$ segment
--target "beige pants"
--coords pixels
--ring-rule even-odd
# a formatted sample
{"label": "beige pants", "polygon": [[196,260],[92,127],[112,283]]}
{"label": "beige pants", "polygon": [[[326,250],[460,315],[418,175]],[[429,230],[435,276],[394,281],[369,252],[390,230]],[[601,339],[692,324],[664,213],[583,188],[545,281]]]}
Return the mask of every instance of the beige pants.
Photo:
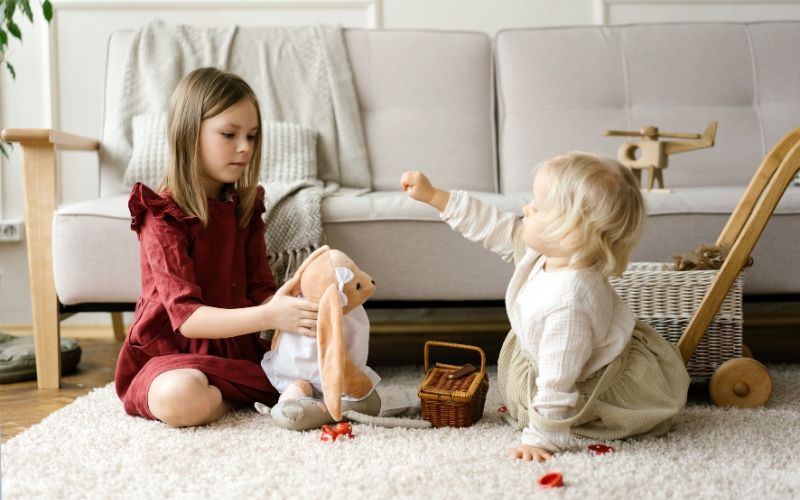
{"label": "beige pants", "polygon": [[531,409],[530,403],[535,395],[536,363],[520,346],[515,332],[511,331],[504,342],[498,363],[499,388],[508,409],[507,420],[521,430],[531,421],[542,431],[554,431],[569,428],[572,434],[598,440],[617,439],[646,434],[653,435],[663,434],[669,430],[671,417],[680,412],[685,405],[690,379],[676,347],[660,336],[646,324],[637,322],[631,341],[617,358],[608,365],[577,384],[580,395],[577,404],[577,413],[572,417],[561,421],[547,420]]}

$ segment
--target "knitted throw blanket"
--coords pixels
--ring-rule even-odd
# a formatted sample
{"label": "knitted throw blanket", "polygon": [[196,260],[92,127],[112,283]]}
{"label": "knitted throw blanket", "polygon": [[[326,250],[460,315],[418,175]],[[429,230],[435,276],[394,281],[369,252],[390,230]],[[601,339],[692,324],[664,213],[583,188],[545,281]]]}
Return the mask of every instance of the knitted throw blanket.
{"label": "knitted throw blanket", "polygon": [[315,155],[316,135],[314,131],[293,123],[265,122],[263,151],[266,166],[261,171],[262,184],[265,189],[265,199],[266,211],[264,215],[269,265],[279,285],[288,280],[304,259],[324,242],[321,219],[321,204],[323,196],[323,182],[317,179]]}
{"label": "knitted throw blanket", "polygon": [[352,74],[340,28],[325,26],[293,27],[245,27],[215,28],[168,24],[153,20],[134,34],[124,76],[121,102],[106,104],[112,108],[105,114],[114,120],[102,142],[101,163],[123,173],[131,156],[132,148],[132,120],[136,115],[161,113],[167,109],[170,96],[180,79],[192,70],[204,66],[213,66],[230,70],[245,79],[253,89],[260,103],[263,122],[289,122],[299,124],[316,132],[316,167],[289,168],[284,164],[268,164],[274,157],[266,143],[262,156],[262,175],[267,193],[267,243],[276,278],[282,281],[308,253],[323,242],[320,211],[322,195],[339,187],[370,188],[371,180],[363,131]]}

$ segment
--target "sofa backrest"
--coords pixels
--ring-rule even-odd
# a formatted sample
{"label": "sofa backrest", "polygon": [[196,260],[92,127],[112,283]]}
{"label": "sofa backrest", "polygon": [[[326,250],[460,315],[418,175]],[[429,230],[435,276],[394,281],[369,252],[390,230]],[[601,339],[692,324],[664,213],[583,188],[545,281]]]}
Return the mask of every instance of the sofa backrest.
{"label": "sofa backrest", "polygon": [[494,95],[491,39],[483,33],[448,31],[386,30],[346,30],[345,39],[355,80],[373,176],[373,188],[380,190],[398,190],[401,173],[411,168],[429,171],[441,185],[461,189],[497,192],[494,137]]}
{"label": "sofa backrest", "polygon": [[[497,179],[494,116],[494,92],[491,39],[483,33],[444,31],[392,30],[356,30],[345,30],[345,41],[354,77],[365,132],[374,189],[398,190],[400,174],[407,169],[423,169],[430,172],[437,183],[455,188],[497,192]],[[116,111],[115,103],[119,102],[124,69],[133,31],[114,32],[109,40],[104,111],[104,137]],[[127,191],[116,170],[100,165],[100,192],[104,195]]]}
{"label": "sofa backrest", "polygon": [[800,42],[800,22],[763,22],[759,23],[695,23],[501,30],[496,39],[500,191],[506,193],[530,189],[531,169],[540,159],[569,150],[586,150],[615,156],[623,138],[602,136],[605,129],[635,130],[652,124],[664,131],[701,132],[712,119],[719,122],[715,147],[671,156],[664,175],[667,187],[746,184],[771,146],[800,122],[800,66],[794,63]]}

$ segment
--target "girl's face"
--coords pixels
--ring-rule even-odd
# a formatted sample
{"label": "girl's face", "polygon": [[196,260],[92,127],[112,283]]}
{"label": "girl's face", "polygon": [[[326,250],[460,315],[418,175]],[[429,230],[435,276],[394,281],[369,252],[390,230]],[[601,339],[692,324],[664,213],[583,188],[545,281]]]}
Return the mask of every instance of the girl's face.
{"label": "girl's face", "polygon": [[222,112],[201,122],[199,137],[199,160],[204,179],[206,195],[213,198],[218,197],[223,184],[234,183],[241,177],[249,163],[253,154],[257,136],[260,132],[258,125],[258,116],[254,104],[248,99],[243,99]]}
{"label": "girl's face", "polygon": [[556,269],[568,266],[570,255],[569,246],[566,241],[550,242],[543,241],[539,236],[546,227],[561,216],[548,200],[548,196],[552,183],[552,175],[546,167],[539,169],[534,177],[533,188],[533,198],[531,202],[523,207],[524,216],[523,220],[524,228],[523,237],[526,245],[546,257],[546,269]]}

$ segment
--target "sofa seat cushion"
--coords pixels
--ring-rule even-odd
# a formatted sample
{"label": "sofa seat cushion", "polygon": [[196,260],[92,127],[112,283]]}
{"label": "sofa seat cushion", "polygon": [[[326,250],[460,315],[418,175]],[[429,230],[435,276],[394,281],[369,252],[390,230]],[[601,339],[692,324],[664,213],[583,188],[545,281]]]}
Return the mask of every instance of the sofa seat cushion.
{"label": "sofa seat cushion", "polygon": [[[331,196],[323,202],[323,219],[328,242],[332,247],[344,250],[376,280],[377,288],[373,300],[501,300],[505,294],[505,289],[514,267],[487,251],[478,243],[469,242],[442,222],[436,210],[422,203],[414,201],[401,191],[372,192],[361,196]],[[524,202],[524,196],[507,196],[480,192],[476,196],[505,210],[518,210]]]}
{"label": "sofa seat cushion", "polygon": [[[638,261],[660,261],[671,262],[674,255],[687,253],[703,243],[714,243],[746,189],[742,185],[701,188],[675,188],[670,194],[650,193],[646,195],[649,216],[645,230],[639,245],[632,254],[632,259]],[[787,272],[800,258],[800,245],[794,244],[785,236],[795,232],[800,222],[800,188],[790,185],[784,194],[752,253],[755,265],[745,270],[744,289],[746,294],[773,294],[796,293],[800,286],[800,276],[792,272]]]}
{"label": "sofa seat cushion", "polygon": [[[342,194],[325,198],[322,208],[324,228],[329,244],[346,252],[376,279],[378,286],[373,300],[502,300],[513,268],[475,243],[466,240],[443,223],[434,209],[411,199],[400,190],[362,194]],[[131,229],[126,194],[82,202],[60,208],[55,214],[53,226],[54,269],[57,293],[63,304],[120,302],[133,303],[137,299],[140,286],[138,242]],[[632,257],[639,261],[670,261],[673,255],[690,251],[700,244],[715,241],[745,188],[724,186],[711,188],[676,188],[672,193],[650,193],[645,196],[650,214],[644,236]],[[745,293],[792,293],[800,288],[797,276],[784,270],[788,264],[800,261],[800,245],[788,245],[785,234],[792,234],[800,224],[800,188],[792,186],[786,191],[754,252],[755,265],[746,272]],[[475,196],[504,210],[521,212],[521,208],[531,197],[525,192],[507,195],[478,192]]]}
{"label": "sofa seat cushion", "polygon": [[[396,220],[425,222],[440,221],[439,213],[429,205],[411,199],[406,193],[399,191],[379,191],[362,194],[344,195],[340,194],[328,197],[324,200],[322,208],[323,222],[328,223],[360,222],[369,221],[389,221]],[[483,192],[471,192],[474,196],[503,210],[512,211],[520,211],[523,204],[530,200],[530,194],[522,193],[507,195]]]}
{"label": "sofa seat cushion", "polygon": [[[745,191],[745,186],[716,186],[714,187],[687,187],[675,188],[669,193],[654,192],[645,194],[649,215],[698,214],[723,214],[727,216],[733,212]],[[800,214],[800,186],[789,186],[784,194],[775,210],[775,214]]]}
{"label": "sofa seat cushion", "polygon": [[89,303],[136,302],[140,289],[138,241],[136,235],[130,228],[131,220],[127,205],[128,194],[85,201],[61,207],[55,212],[53,222],[53,261],[56,290],[60,301],[65,305]]}
{"label": "sofa seat cushion", "polygon": [[[775,213],[760,238],[753,252],[754,265],[745,270],[744,283],[744,293],[749,294],[796,294],[800,286],[800,278],[794,270],[800,259],[800,245],[786,236],[797,233],[800,222],[800,213]],[[640,243],[632,254],[632,260],[644,262],[672,262],[672,256],[690,252],[702,243],[713,243],[729,219],[729,214],[709,213],[698,213],[686,214],[675,213],[650,216]]]}
{"label": "sofa seat cushion", "polygon": [[[403,192],[373,193],[362,196],[334,196],[326,199],[323,205],[323,220],[329,244],[346,252],[377,280],[378,288],[373,300],[488,300],[502,298],[513,267],[483,250],[480,245],[466,241],[440,222],[436,210],[409,199]],[[127,194],[82,202],[60,208],[54,216],[53,233],[54,264],[56,288],[60,301],[66,305],[85,303],[135,303],[140,290],[138,242],[130,227],[130,217],[127,207]],[[500,194],[480,194],[489,201],[514,209],[515,202],[508,203]],[[419,259],[420,252],[428,252],[431,259]]]}

